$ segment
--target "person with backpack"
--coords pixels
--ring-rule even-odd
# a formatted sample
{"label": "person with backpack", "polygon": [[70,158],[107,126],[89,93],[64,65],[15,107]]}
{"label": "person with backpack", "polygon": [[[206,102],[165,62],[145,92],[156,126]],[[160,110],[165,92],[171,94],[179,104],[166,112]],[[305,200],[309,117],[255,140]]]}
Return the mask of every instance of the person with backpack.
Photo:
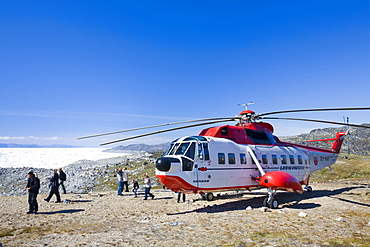
{"label": "person with backpack", "polygon": [[58,200],[54,202],[56,203],[60,203],[61,201],[60,195],[59,192],[59,178],[58,171],[57,169],[53,169],[53,176],[49,178],[50,182],[49,186],[50,190],[49,196],[48,197],[44,199],[44,201],[49,202],[53,195],[55,194],[57,199]]}
{"label": "person with backpack", "polygon": [[63,194],[66,194],[66,190],[64,184],[64,183],[66,180],[66,175],[62,169],[62,168],[57,169],[59,170],[59,181],[60,179],[59,187],[60,185],[63,191]]}

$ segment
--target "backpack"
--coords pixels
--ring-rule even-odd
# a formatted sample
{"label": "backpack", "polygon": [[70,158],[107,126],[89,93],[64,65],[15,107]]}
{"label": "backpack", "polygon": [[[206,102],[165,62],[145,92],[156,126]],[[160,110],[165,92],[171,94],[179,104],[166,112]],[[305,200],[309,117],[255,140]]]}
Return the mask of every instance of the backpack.
{"label": "backpack", "polygon": [[60,171],[59,175],[59,179],[65,181],[66,179],[66,174],[62,171]]}

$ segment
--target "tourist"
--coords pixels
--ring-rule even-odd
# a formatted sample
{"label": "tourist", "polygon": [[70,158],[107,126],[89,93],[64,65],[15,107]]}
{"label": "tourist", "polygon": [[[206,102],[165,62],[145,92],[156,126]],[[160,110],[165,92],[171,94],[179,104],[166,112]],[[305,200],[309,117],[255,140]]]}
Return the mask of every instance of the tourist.
{"label": "tourist", "polygon": [[148,195],[152,197],[153,200],[155,196],[150,192],[151,188],[151,181],[150,177],[146,174],[144,176],[144,181],[145,193],[144,200],[147,200]]}
{"label": "tourist", "polygon": [[28,174],[28,179],[26,189],[28,191],[28,195],[29,211],[28,210],[27,214],[32,214],[32,213],[36,214],[38,210],[37,196],[39,192],[40,186],[40,181],[31,170]]}
{"label": "tourist", "polygon": [[59,178],[58,171],[59,170],[55,169],[52,171],[54,172],[53,176],[49,178],[50,182],[49,186],[50,188],[50,192],[48,197],[43,200],[49,202],[53,195],[55,194],[57,200],[54,202],[57,203],[61,202],[61,200],[59,192]]}
{"label": "tourist", "polygon": [[66,190],[64,184],[64,183],[66,180],[66,175],[62,169],[62,168],[57,169],[59,170],[59,181],[60,179],[59,187],[60,185],[63,191],[63,194],[66,194]]}
{"label": "tourist", "polygon": [[186,198],[185,194],[180,192],[175,192],[178,194],[177,201],[179,204],[181,200],[181,194],[182,196],[182,201],[185,202]]}
{"label": "tourist", "polygon": [[137,196],[137,190],[139,189],[139,185],[137,181],[138,180],[132,179],[133,187],[132,191],[133,191],[135,199]]}
{"label": "tourist", "polygon": [[122,196],[123,186],[124,185],[123,178],[123,172],[122,168],[118,168],[120,169],[116,169],[115,171],[117,175],[118,183],[118,187],[117,194],[118,196]]}
{"label": "tourist", "polygon": [[122,172],[123,184],[123,185],[126,189],[125,188],[125,192],[129,192],[128,185],[128,176],[129,170],[128,172],[126,167],[125,167]]}

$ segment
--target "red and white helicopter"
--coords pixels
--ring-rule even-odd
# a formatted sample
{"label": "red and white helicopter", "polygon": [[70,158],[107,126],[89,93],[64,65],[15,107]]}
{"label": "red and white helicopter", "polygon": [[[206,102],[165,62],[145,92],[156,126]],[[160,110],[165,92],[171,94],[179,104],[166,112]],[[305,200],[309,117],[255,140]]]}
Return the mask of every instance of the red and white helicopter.
{"label": "red and white helicopter", "polygon": [[237,125],[223,125],[204,129],[196,136],[187,136],[174,140],[169,146],[163,156],[156,161],[156,175],[162,184],[173,191],[184,193],[200,193],[205,199],[210,201],[214,199],[213,192],[247,190],[258,188],[267,188],[268,194],[263,203],[267,207],[274,209],[278,207],[279,203],[275,198],[276,191],[281,190],[296,193],[303,193],[302,184],[307,191],[313,190],[309,185],[310,174],[315,171],[333,165],[337,160],[346,132],[338,132],[334,138],[317,140],[315,141],[332,141],[332,146],[330,150],[291,143],[283,142],[273,135],[274,129],[272,125],[258,120],[265,119],[277,119],[307,121],[343,125],[357,127],[370,128],[369,126],[319,120],[295,118],[264,117],[268,115],[297,112],[320,111],[356,110],[369,110],[370,107],[350,108],[308,109],[280,111],[259,114],[247,109],[248,103],[245,110],[235,117],[206,119],[188,121],[144,127],[95,135],[77,138],[81,139],[142,129],[194,122],[203,122],[195,124],[148,133],[100,144],[105,145],[141,137],[180,129],[237,120]]}

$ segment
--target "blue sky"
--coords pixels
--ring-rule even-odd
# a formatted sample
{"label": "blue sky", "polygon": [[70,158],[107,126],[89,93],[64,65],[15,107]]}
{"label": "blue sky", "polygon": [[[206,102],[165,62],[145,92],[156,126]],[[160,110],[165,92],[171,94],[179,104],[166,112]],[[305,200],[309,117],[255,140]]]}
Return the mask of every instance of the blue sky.
{"label": "blue sky", "polygon": [[[245,109],[237,104],[253,101],[251,109],[259,113],[281,110],[315,108],[370,106],[370,1],[91,1],[0,1],[0,143],[62,144],[97,146],[102,142],[127,137],[129,133],[86,140],[75,141],[75,137],[163,123],[205,118],[234,116]],[[341,122],[344,116],[349,116],[352,123],[370,123],[370,111],[353,112],[283,114],[279,116],[321,119]],[[309,131],[316,128],[337,127],[330,125],[271,120],[277,135],[293,135]],[[135,140],[120,144],[145,143],[163,143],[181,136],[198,134],[203,127],[199,127]]]}

